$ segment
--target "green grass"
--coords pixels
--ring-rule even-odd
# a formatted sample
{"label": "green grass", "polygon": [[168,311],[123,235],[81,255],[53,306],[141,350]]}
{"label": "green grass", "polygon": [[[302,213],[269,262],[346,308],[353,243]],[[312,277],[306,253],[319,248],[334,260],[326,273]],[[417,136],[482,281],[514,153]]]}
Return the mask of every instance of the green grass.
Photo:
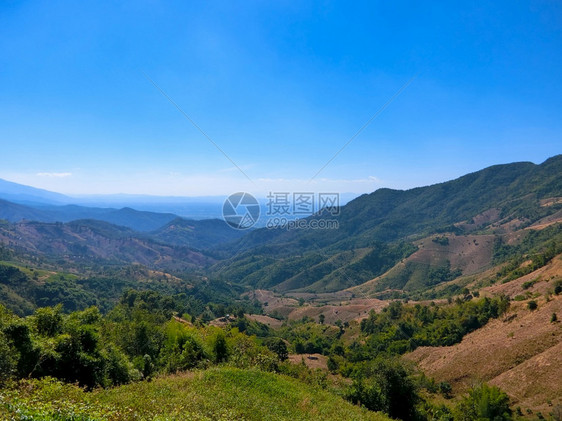
{"label": "green grass", "polygon": [[227,367],[219,367],[202,371],[158,378],[150,382],[139,382],[111,389],[85,392],[75,386],[65,385],[50,379],[27,381],[22,382],[18,388],[0,391],[0,419],[27,420],[220,420],[389,420],[386,416],[353,405],[331,392],[310,386],[286,376],[254,370],[244,370]]}

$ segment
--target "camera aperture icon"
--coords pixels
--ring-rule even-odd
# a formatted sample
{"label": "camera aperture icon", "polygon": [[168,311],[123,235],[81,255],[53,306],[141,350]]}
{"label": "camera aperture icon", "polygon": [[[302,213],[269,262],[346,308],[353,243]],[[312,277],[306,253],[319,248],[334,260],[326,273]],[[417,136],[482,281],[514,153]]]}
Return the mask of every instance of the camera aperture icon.
{"label": "camera aperture icon", "polygon": [[249,229],[257,223],[260,215],[260,205],[256,198],[251,194],[244,192],[238,192],[229,196],[225,201],[223,205],[223,217],[226,223],[237,230]]}

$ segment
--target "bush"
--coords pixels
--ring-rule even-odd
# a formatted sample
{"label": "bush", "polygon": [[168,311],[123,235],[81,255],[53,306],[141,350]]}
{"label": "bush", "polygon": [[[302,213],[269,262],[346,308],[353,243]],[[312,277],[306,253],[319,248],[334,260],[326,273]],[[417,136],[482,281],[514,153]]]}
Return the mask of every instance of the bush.
{"label": "bush", "polygon": [[468,394],[458,406],[456,412],[456,418],[460,421],[473,421],[482,420],[505,421],[512,420],[512,412],[509,406],[509,397],[497,387],[482,384],[471,389]]}
{"label": "bush", "polygon": [[380,357],[375,360],[359,367],[353,383],[346,394],[346,398],[354,403],[359,403],[371,410],[384,412],[393,418],[404,420],[411,420],[416,418],[416,405],[419,399],[416,387],[409,372],[399,360],[390,360]]}
{"label": "bush", "polygon": [[229,354],[225,335],[223,330],[218,330],[215,334],[211,340],[211,347],[214,360],[215,363],[219,363],[223,362],[227,360]]}
{"label": "bush", "polygon": [[536,301],[534,300],[530,300],[527,305],[529,310],[533,311],[537,309],[538,307],[538,305]]}
{"label": "bush", "polygon": [[17,362],[14,356],[14,352],[11,348],[4,334],[0,330],[0,385],[5,381],[11,377],[16,370],[16,366]]}
{"label": "bush", "polygon": [[61,313],[62,305],[59,304],[55,307],[46,307],[37,309],[33,317],[34,325],[38,334],[50,337],[53,337],[62,331],[62,321],[63,321]]}
{"label": "bush", "polygon": [[444,397],[448,399],[451,398],[452,388],[452,386],[447,382],[440,382],[438,387],[440,392]]}
{"label": "bush", "polygon": [[278,357],[280,361],[286,361],[289,355],[288,350],[287,344],[283,339],[279,338],[268,338],[265,342],[265,344],[269,350],[275,353]]}

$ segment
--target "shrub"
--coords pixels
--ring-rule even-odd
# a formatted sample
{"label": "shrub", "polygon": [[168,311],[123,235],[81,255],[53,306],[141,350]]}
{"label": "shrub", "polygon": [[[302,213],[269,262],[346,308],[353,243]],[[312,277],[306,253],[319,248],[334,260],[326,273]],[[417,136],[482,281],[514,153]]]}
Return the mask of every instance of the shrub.
{"label": "shrub", "polygon": [[339,365],[336,359],[332,356],[330,356],[327,361],[327,367],[330,372],[334,374],[336,373],[339,367]]}
{"label": "shrub", "polygon": [[280,361],[284,361],[288,359],[288,348],[286,343],[283,339],[279,338],[270,338],[265,341],[265,344],[269,350],[275,353],[278,357]]}
{"label": "shrub", "polygon": [[490,420],[497,421],[507,421],[512,420],[512,412],[509,406],[509,397],[497,387],[485,384],[481,384],[471,389],[466,397],[461,402],[456,409],[456,415],[455,419],[462,421]]}
{"label": "shrub", "polygon": [[6,380],[12,376],[16,369],[17,362],[15,357],[14,352],[9,345],[8,341],[4,334],[0,330],[0,385]]}
{"label": "shrub", "polygon": [[538,307],[538,305],[535,300],[530,300],[527,305],[529,310],[533,311],[537,309]]}
{"label": "shrub", "polygon": [[345,397],[354,403],[359,403],[371,410],[386,412],[390,417],[405,420],[416,419],[416,405],[419,399],[416,387],[408,371],[397,358],[390,360],[380,357],[375,360],[358,368],[358,372]]}
{"label": "shrub", "polygon": [[223,362],[227,360],[229,354],[225,335],[222,330],[218,330],[211,340],[211,344],[212,352],[215,363],[219,363]]}
{"label": "shrub", "polygon": [[447,382],[440,382],[439,385],[439,390],[442,395],[446,398],[448,399],[451,398],[452,388],[452,386]]}
{"label": "shrub", "polygon": [[62,331],[62,321],[63,321],[61,313],[62,305],[59,304],[55,307],[46,307],[37,309],[33,317],[33,323],[38,333],[45,336],[52,337],[54,336]]}

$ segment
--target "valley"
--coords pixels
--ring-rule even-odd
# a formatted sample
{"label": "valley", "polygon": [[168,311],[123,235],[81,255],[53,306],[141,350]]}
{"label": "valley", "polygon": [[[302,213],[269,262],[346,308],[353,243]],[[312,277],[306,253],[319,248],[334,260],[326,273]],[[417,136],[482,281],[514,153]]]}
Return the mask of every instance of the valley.
{"label": "valley", "polygon": [[[503,393],[508,404],[504,409],[516,418],[553,417],[562,407],[562,362],[560,358],[562,334],[562,155],[539,164],[521,163],[495,166],[440,184],[403,191],[383,189],[359,197],[341,208],[338,230],[232,229],[221,220],[191,220],[168,214],[121,209],[51,207],[0,201],[0,362],[8,373],[0,378],[10,390],[1,398],[0,415],[7,416],[25,408],[38,417],[56,411],[79,415],[81,402],[88,402],[98,419],[175,419],[178,404],[197,419],[259,419],[262,405],[270,405],[282,420],[295,417],[292,407],[298,406],[301,419],[387,419],[457,419],[473,393]],[[134,393],[155,394],[150,381],[171,392],[173,397],[158,412],[134,400]],[[230,413],[215,405],[205,389],[215,390]],[[193,405],[179,396],[180,388],[193,388]],[[251,393],[253,398],[244,404],[234,400],[233,394]],[[288,394],[282,403],[272,401],[272,392]],[[41,406],[51,396],[57,396],[53,409]],[[309,218],[323,218],[323,211]],[[88,391],[67,384],[74,382]]]}

